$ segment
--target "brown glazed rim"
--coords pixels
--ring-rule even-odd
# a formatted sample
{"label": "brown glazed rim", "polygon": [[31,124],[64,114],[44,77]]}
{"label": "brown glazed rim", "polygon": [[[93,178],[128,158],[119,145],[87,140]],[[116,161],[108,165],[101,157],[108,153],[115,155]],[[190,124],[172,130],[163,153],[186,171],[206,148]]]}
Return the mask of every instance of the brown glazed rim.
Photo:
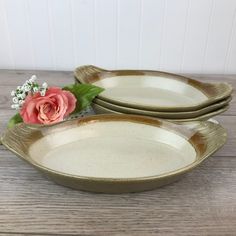
{"label": "brown glazed rim", "polygon": [[[41,171],[62,176],[62,177],[89,181],[106,182],[106,183],[117,182],[121,183],[128,182],[144,182],[148,180],[154,181],[158,179],[184,174],[197,166],[208,157],[221,147],[226,142],[226,131],[219,125],[208,121],[204,122],[197,122],[179,125],[172,123],[147,117],[134,115],[116,115],[113,114],[109,115],[99,115],[86,117],[62,122],[54,125],[41,127],[36,125],[27,125],[23,123],[17,125],[10,129],[6,130],[1,139],[3,145],[22,159],[26,161]],[[73,175],[50,169],[37,163],[28,156],[28,149],[30,145],[39,139],[48,134],[61,131],[68,128],[68,126],[72,128],[78,126],[96,122],[108,122],[111,121],[126,121],[139,123],[167,129],[185,138],[195,149],[197,154],[196,159],[194,162],[187,166],[171,172],[160,175],[148,176],[149,177],[125,178],[102,178]],[[193,128],[189,127],[194,124]]]}
{"label": "brown glazed rim", "polygon": [[105,97],[101,94],[96,97],[99,99],[122,106],[152,111],[191,111],[202,108],[225,98],[231,95],[233,89],[231,85],[227,83],[205,83],[183,76],[171,73],[161,71],[145,70],[107,70],[91,65],[84,65],[86,66],[77,67],[74,72],[74,75],[77,82],[84,84],[91,84],[97,81],[110,77],[117,76],[138,75],[159,76],[163,76],[172,79],[177,80],[190,85],[195,88],[199,90],[209,98],[207,100],[199,104],[200,105],[181,107],[166,107],[150,106],[146,106],[119,101],[114,99]]}

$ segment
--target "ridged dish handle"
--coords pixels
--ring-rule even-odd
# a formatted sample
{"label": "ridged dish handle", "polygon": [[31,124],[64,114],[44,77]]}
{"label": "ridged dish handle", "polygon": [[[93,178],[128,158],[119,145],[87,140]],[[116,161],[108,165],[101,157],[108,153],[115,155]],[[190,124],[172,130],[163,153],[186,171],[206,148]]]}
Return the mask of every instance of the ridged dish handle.
{"label": "ridged dish handle", "polygon": [[[32,135],[31,137],[32,129],[38,129],[27,125],[25,123],[21,123],[16,125],[12,128],[7,128],[1,135],[1,145],[3,145],[16,154],[21,156],[21,157],[25,156],[25,155],[27,148],[32,141]],[[23,159],[27,161],[27,158],[23,158]]]}
{"label": "ridged dish handle", "polygon": [[[220,125],[219,125],[217,121],[211,119],[207,121],[186,122],[181,124],[184,126],[188,128],[194,132],[190,133],[187,135],[190,139],[194,137],[195,138],[194,142],[195,142],[200,146],[204,144],[202,143],[206,143],[207,145],[203,155],[203,159],[204,159],[215,152],[215,150],[218,150],[226,142],[227,136],[226,130]],[[200,136],[194,136],[197,132]]]}
{"label": "ridged dish handle", "polygon": [[227,97],[232,93],[233,89],[233,88],[230,84],[225,82],[220,82],[222,83],[210,83],[206,84],[208,92],[209,93],[210,93],[214,100],[216,97],[218,101],[219,100],[223,98]]}
{"label": "ridged dish handle", "polygon": [[76,79],[76,82],[78,82],[78,81],[83,83],[87,83],[86,82],[87,79],[92,77],[96,75],[96,74],[101,72],[105,72],[106,70],[103,69],[92,65],[84,65],[86,66],[81,66],[76,68],[74,72],[74,75]]}

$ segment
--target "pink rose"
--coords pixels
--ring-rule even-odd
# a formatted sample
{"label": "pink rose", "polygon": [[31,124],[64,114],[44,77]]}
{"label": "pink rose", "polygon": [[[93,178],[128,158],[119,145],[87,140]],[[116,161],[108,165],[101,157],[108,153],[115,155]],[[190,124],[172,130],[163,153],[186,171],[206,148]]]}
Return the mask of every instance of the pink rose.
{"label": "pink rose", "polygon": [[41,96],[39,92],[32,95],[30,94],[26,96],[25,102],[20,110],[20,114],[23,119],[24,123],[43,124],[53,124],[61,121],[72,112],[73,112],[76,106],[76,98],[71,92],[63,90],[57,87],[50,87],[46,92],[45,96]]}

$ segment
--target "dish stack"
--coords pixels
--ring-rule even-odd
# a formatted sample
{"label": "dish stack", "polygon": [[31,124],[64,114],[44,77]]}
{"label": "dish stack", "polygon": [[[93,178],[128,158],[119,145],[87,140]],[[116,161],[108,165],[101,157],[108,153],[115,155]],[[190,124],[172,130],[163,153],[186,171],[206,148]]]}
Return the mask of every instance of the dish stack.
{"label": "dish stack", "polygon": [[96,114],[112,113],[119,114],[129,114],[144,115],[156,118],[166,119],[171,121],[182,122],[189,121],[206,120],[227,110],[232,97],[232,86],[226,83],[205,83],[182,76],[165,72],[145,70],[115,70],[111,71],[102,69],[94,66],[89,65],[76,68],[74,73],[77,83],[92,84],[101,87],[105,89],[93,102],[92,106]]}

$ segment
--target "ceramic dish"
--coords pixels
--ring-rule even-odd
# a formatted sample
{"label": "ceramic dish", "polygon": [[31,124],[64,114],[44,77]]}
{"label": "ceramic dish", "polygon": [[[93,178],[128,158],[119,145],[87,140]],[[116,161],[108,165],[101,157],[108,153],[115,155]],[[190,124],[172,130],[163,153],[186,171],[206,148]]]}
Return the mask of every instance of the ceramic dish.
{"label": "ceramic dish", "polygon": [[48,127],[40,127],[28,126],[22,123],[5,132],[2,137],[2,142],[7,148],[32,165],[41,171],[57,183],[70,187],[82,190],[97,192],[112,193],[135,192],[153,189],[172,182],[178,179],[184,174],[198,165],[205,159],[221,147],[226,142],[226,132],[220,125],[209,122],[197,122],[189,126],[183,125],[178,125],[142,116],[122,115],[102,115],[100,116],[92,116],[76,120],[72,120]]}
{"label": "ceramic dish", "polygon": [[[165,118],[166,120],[176,122],[196,121],[204,120],[208,120],[210,118],[220,114],[226,111],[229,107],[229,105],[227,105],[221,108],[203,115],[198,116],[194,118],[186,118],[180,119]],[[96,114],[127,114],[125,113],[120,112],[107,108],[106,108],[100,105],[94,103],[91,105],[93,109]],[[164,119],[163,117],[162,119]]]}
{"label": "ceramic dish", "polygon": [[226,83],[216,83],[212,84],[208,83],[204,83],[178,75],[164,72],[141,70],[123,70],[109,71],[92,66],[83,66],[77,68],[74,73],[76,80],[81,83],[90,83],[105,88],[104,92],[98,95],[98,98],[105,101],[122,106],[144,110],[155,111],[193,111],[207,106],[225,98],[230,96],[232,92],[232,86]]}
{"label": "ceramic dish", "polygon": [[195,111],[177,112],[165,112],[151,111],[143,110],[132,108],[120,106],[112,103],[110,103],[100,99],[94,99],[94,103],[99,105],[105,108],[112,109],[112,110],[127,114],[132,114],[143,115],[161,118],[170,119],[176,119],[181,118],[179,119],[191,118],[195,118],[221,108],[228,104],[232,99],[231,95],[230,97],[203,108]]}

